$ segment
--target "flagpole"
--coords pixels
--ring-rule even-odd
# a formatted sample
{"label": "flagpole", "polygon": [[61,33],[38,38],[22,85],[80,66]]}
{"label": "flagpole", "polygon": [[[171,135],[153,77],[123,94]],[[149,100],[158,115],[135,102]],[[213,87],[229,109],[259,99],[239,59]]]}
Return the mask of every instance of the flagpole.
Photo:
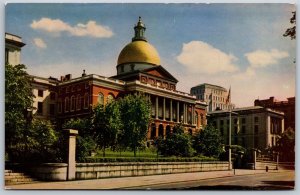
{"label": "flagpole", "polygon": [[228,169],[230,170],[232,169],[231,154],[231,93],[230,95],[231,91],[231,85],[230,87],[228,96],[229,108],[229,138],[228,143],[229,141],[228,146],[229,144],[228,155],[229,155],[228,158]]}

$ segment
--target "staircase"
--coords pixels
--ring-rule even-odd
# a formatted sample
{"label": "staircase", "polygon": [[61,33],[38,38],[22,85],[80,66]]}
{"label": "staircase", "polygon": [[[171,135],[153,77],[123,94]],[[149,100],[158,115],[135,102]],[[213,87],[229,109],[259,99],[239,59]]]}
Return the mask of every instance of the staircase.
{"label": "staircase", "polygon": [[278,169],[277,164],[277,162],[272,159],[273,158],[267,155],[262,155],[258,157],[257,156],[256,163],[256,168],[257,170],[262,169],[266,169],[267,166],[269,170],[276,170]]}
{"label": "staircase", "polygon": [[12,185],[21,184],[37,182],[36,180],[27,175],[23,173],[11,170],[5,170],[5,185]]}

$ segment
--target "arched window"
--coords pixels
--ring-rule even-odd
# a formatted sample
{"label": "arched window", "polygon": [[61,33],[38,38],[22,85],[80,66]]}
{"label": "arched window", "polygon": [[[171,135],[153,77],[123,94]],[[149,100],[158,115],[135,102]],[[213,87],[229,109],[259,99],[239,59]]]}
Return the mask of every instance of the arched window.
{"label": "arched window", "polygon": [[89,106],[89,97],[88,93],[85,93],[84,98],[84,107],[86,110]]}
{"label": "arched window", "polygon": [[202,113],[200,116],[200,125],[204,125],[204,118]]}
{"label": "arched window", "polygon": [[69,105],[70,107],[69,102],[69,97],[66,97],[65,100],[65,112],[69,112]]}
{"label": "arched window", "polygon": [[69,111],[74,111],[75,110],[76,100],[74,95],[72,96],[71,97],[71,110]]}
{"label": "arched window", "polygon": [[77,100],[76,109],[79,110],[81,109],[81,95],[78,94],[77,96]]}
{"label": "arched window", "polygon": [[103,105],[104,105],[104,95],[101,93],[99,93],[98,98],[98,104]]}
{"label": "arched window", "polygon": [[107,103],[109,103],[113,101],[114,100],[114,96],[112,94],[108,94],[107,99]]}

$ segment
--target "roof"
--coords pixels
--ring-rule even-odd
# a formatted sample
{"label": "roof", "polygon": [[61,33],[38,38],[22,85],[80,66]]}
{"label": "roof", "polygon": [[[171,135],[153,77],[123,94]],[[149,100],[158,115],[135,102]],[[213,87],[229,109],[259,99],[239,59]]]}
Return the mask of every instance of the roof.
{"label": "roof", "polygon": [[192,90],[194,88],[205,86],[203,87],[210,87],[220,89],[224,91],[227,91],[224,87],[212,84],[207,83],[203,83],[198,85],[197,85],[193,87],[192,86]]}
{"label": "roof", "polygon": [[[274,113],[282,115],[284,115],[284,113],[279,111],[267,108],[266,108],[259,106],[252,106],[248,107],[236,108],[231,111],[232,113],[237,112],[254,111],[263,110]],[[212,115],[215,114],[222,114],[229,113],[229,110],[220,110],[216,111],[210,112],[208,114]]]}

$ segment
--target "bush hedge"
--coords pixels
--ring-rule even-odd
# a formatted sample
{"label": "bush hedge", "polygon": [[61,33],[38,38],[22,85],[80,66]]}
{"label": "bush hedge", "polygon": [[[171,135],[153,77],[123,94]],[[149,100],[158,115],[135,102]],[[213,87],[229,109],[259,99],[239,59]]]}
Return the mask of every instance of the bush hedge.
{"label": "bush hedge", "polygon": [[213,161],[218,161],[218,159],[210,157],[194,157],[190,158],[178,157],[158,158],[143,158],[125,157],[115,157],[117,158],[111,157],[88,157],[83,160],[79,163],[97,163],[116,162],[194,162]]}

